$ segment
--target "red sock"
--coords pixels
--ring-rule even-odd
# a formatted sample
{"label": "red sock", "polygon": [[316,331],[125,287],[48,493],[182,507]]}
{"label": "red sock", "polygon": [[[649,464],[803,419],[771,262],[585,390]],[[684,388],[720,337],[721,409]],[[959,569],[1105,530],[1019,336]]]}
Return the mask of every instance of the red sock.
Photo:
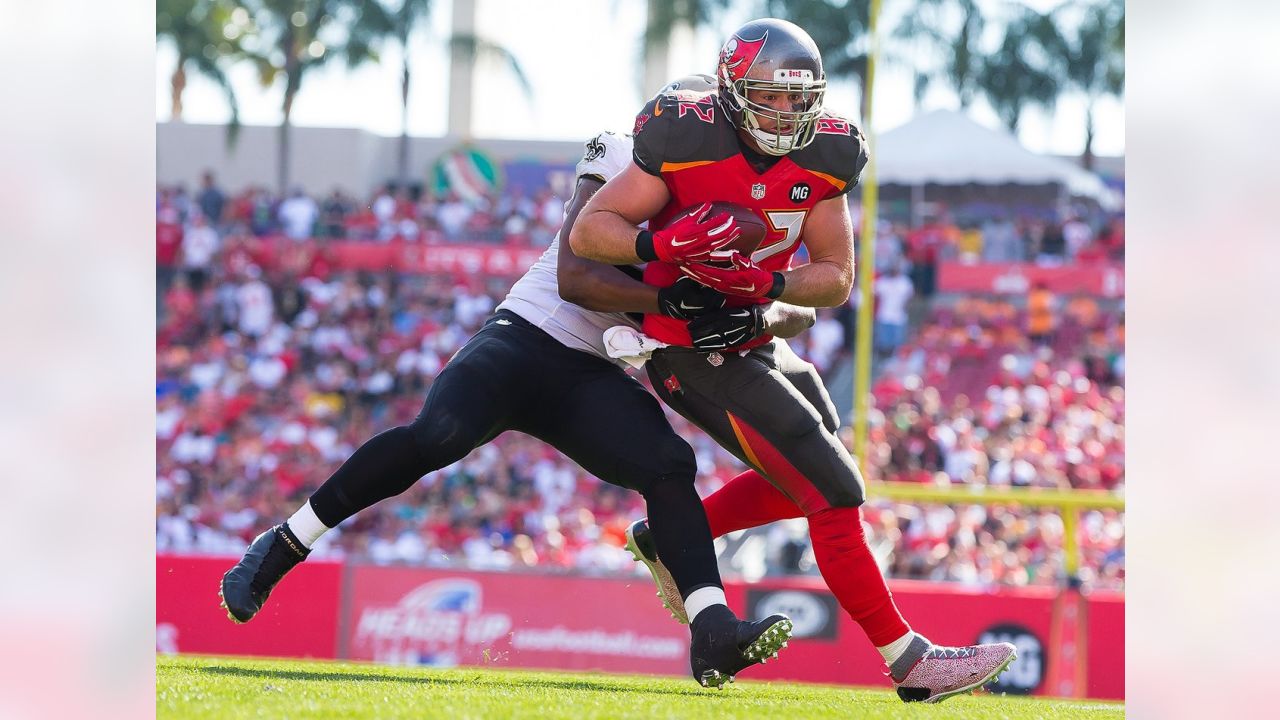
{"label": "red sock", "polygon": [[[815,556],[824,580],[841,605],[862,628],[876,647],[887,645],[910,631],[910,627],[901,616],[863,534],[860,511],[856,508],[828,508],[811,513],[808,520]],[[704,508],[714,537],[780,520],[800,517],[804,514],[791,500],[756,471],[748,470],[734,478],[704,500]]]}
{"label": "red sock", "polygon": [[902,637],[910,628],[898,611],[886,583],[865,540],[859,508],[826,508],[808,516],[811,539],[816,560],[824,580],[843,608],[863,629],[875,646],[882,647]]}
{"label": "red sock", "polygon": [[739,530],[761,526],[778,520],[802,517],[801,511],[792,501],[755,470],[748,470],[733,478],[721,488],[704,499],[704,507],[713,538]]}

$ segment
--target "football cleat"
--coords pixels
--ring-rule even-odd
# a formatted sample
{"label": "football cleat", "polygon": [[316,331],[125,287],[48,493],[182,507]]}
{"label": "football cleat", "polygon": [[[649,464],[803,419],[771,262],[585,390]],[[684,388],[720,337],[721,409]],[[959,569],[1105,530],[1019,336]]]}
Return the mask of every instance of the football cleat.
{"label": "football cleat", "polygon": [[219,589],[220,605],[227,613],[229,619],[238,624],[248,622],[258,613],[274,587],[286,573],[309,555],[310,549],[303,546],[286,524],[280,524],[266,531],[254,539],[239,562],[224,574]]}
{"label": "football cleat", "polygon": [[676,621],[686,625],[690,622],[680,592],[670,573],[657,556],[656,546],[646,520],[642,519],[634,522],[626,529],[627,540],[626,549],[630,551],[636,562],[642,562],[649,571],[658,589],[657,595]]}
{"label": "football cleat", "polygon": [[[889,673],[899,697],[905,702],[937,703],[955,695],[967,693],[995,680],[1016,658],[1016,647],[1008,642],[958,647],[932,645],[918,635],[912,646]],[[925,643],[928,647],[921,653],[917,643]]]}
{"label": "football cleat", "polygon": [[691,642],[690,659],[693,678],[703,686],[721,689],[745,668],[777,657],[780,650],[786,646],[793,629],[792,621],[784,615],[776,614],[757,622],[740,621],[726,605],[715,605],[702,611],[691,624]]}

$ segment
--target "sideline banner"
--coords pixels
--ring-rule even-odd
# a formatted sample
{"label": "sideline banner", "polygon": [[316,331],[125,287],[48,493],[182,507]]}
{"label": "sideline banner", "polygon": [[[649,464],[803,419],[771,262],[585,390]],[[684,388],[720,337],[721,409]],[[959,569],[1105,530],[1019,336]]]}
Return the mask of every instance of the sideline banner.
{"label": "sideline banner", "polygon": [[1064,294],[1080,293],[1106,298],[1124,297],[1125,287],[1123,265],[1116,263],[1080,264],[1045,267],[1027,263],[996,263],[964,264],[953,261],[939,263],[937,286],[938,292],[1011,294],[1024,296],[1036,282],[1044,282],[1052,292]]}
{"label": "sideline banner", "polygon": [[400,664],[422,664],[434,666],[477,665],[678,675],[688,672],[688,630],[668,618],[645,579],[594,578],[556,575],[462,572],[396,567],[357,566],[352,571],[349,610],[341,651],[345,658]]}
{"label": "sideline banner", "polygon": [[322,241],[310,240],[299,242],[270,237],[254,240],[249,252],[253,261],[264,268],[291,267],[305,275],[308,267],[318,255],[330,269],[381,272],[389,271],[420,274],[445,274],[514,277],[523,273],[539,258],[546,248],[470,243],[409,242],[397,239],[385,243],[370,241]]}
{"label": "sideline banner", "polygon": [[[449,570],[307,561],[277,587],[262,614],[248,625],[232,625],[218,606],[217,589],[220,576],[237,558],[157,556],[157,652],[355,659],[395,664],[532,668],[685,676],[688,672],[688,629],[673,622],[656,598],[648,575],[629,578]],[[1054,587],[974,589],[951,584],[901,580],[890,583],[896,603],[913,628],[941,645],[1004,641],[1017,645],[1019,657],[1002,677],[995,690],[1012,694],[1048,693]],[[795,637],[779,661],[748,670],[751,678],[887,687],[881,659],[859,626],[847,616],[819,578],[808,576],[725,583],[728,602],[740,615],[758,618],[782,611],[795,621]],[[1099,592],[1084,597],[1088,697],[1107,699],[1124,698],[1124,595]]]}
{"label": "sideline banner", "polygon": [[222,575],[238,561],[238,557],[159,555],[157,561],[156,609],[157,652],[176,653],[250,655],[336,659],[342,563],[310,560],[291,571],[287,579],[274,589],[269,601],[258,616],[246,624],[233,624],[220,606],[218,592]]}
{"label": "sideline banner", "polygon": [[[1053,588],[1003,588],[992,591],[965,589],[948,584],[901,580],[889,582],[896,604],[913,629],[939,644],[954,645],[1007,641],[1017,645],[1019,657],[1002,677],[997,691],[1012,694],[1039,694],[1044,691]],[[878,686],[888,686],[883,673],[883,661],[859,626],[837,605],[819,577],[800,577],[775,580],[767,579],[752,585],[732,584],[726,588],[731,606],[746,608],[753,619],[781,611],[796,619],[796,639],[789,644],[784,661],[751,670],[752,678]]]}

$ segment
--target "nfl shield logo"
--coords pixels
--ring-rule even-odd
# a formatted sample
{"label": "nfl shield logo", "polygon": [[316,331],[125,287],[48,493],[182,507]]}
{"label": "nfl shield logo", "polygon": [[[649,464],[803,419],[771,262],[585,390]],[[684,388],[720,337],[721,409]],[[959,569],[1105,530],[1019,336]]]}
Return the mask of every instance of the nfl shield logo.
{"label": "nfl shield logo", "polygon": [[724,360],[723,356],[718,352],[712,352],[707,355],[707,360],[712,366],[717,367],[723,364]]}
{"label": "nfl shield logo", "polygon": [[762,183],[755,183],[751,189],[751,194],[752,198],[758,200],[763,199],[766,193],[766,186]]}

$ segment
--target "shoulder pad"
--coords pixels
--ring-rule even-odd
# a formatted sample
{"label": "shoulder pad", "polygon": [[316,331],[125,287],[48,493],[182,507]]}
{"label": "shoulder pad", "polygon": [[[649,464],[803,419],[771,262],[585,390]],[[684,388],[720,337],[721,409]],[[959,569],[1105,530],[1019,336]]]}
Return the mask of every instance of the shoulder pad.
{"label": "shoulder pad", "polygon": [[823,176],[835,187],[838,194],[848,193],[856,185],[869,158],[869,153],[865,137],[858,126],[845,118],[825,111],[815,122],[815,136],[811,144],[795,153],[792,158],[797,164],[812,172]]}
{"label": "shoulder pad", "polygon": [[585,143],[583,156],[575,168],[575,177],[590,177],[606,182],[621,172],[631,159],[632,145],[632,137],[605,131]]}
{"label": "shoulder pad", "polygon": [[634,157],[637,164],[648,173],[659,176],[664,170],[664,166],[699,161],[714,161],[728,157],[736,151],[734,132],[714,92],[677,91],[658,95],[646,104],[636,119],[634,130]]}

